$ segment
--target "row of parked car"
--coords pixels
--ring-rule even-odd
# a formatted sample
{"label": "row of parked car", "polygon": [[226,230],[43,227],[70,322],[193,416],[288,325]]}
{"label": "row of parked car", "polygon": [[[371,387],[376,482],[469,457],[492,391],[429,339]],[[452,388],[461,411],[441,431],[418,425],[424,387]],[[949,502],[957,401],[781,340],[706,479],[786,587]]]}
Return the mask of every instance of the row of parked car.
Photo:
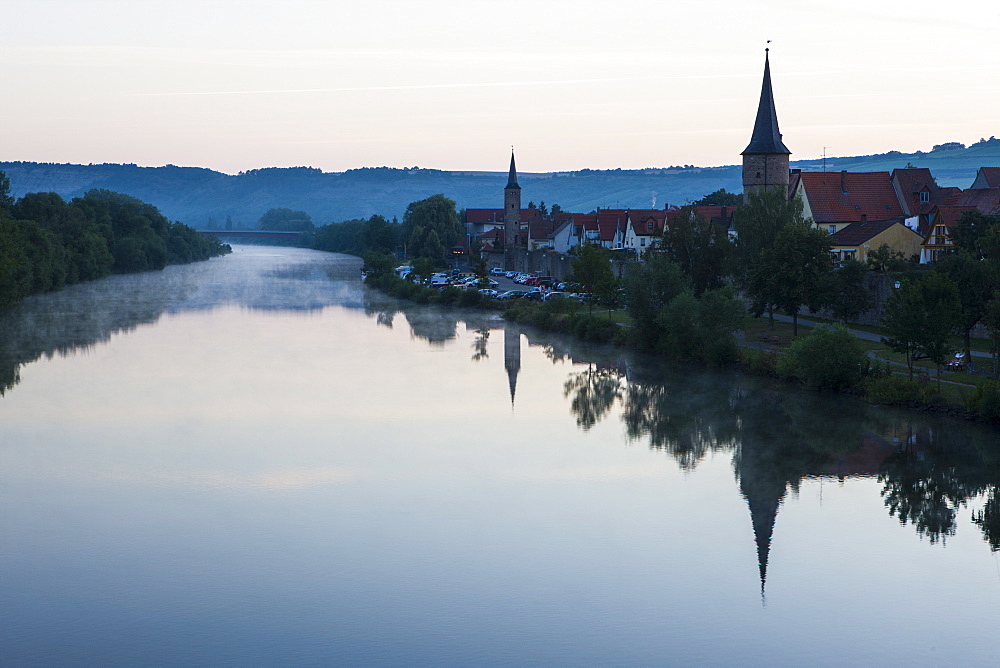
{"label": "row of parked car", "polygon": [[567,283],[558,281],[551,276],[520,272],[510,271],[506,271],[501,268],[493,267],[490,271],[490,275],[503,276],[517,283],[524,285],[551,288],[557,290],[564,290]]}

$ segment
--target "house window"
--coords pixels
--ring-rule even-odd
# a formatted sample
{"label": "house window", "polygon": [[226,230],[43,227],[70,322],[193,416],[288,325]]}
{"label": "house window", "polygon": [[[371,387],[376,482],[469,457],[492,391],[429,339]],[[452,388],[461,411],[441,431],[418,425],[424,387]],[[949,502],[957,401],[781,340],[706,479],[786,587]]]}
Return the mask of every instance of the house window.
{"label": "house window", "polygon": [[640,239],[640,246],[645,246],[645,241],[647,240],[643,237],[641,238]]}
{"label": "house window", "polygon": [[930,195],[929,191],[923,191],[919,193],[919,200],[921,204],[926,204],[930,202]]}
{"label": "house window", "polygon": [[834,234],[836,231],[836,225],[831,224],[830,226],[829,224],[829,234]]}

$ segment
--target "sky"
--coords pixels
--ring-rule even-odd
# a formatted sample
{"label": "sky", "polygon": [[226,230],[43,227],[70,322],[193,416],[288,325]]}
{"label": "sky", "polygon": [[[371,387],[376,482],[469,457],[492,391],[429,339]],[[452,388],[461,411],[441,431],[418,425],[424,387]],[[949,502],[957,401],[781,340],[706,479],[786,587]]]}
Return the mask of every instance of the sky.
{"label": "sky", "polygon": [[759,96],[765,46],[769,46],[775,99],[784,141],[797,159],[922,150],[950,140],[968,144],[1000,133],[1000,4],[993,0],[965,0],[955,5],[925,0],[754,1],[750,0],[526,0],[352,0],[4,0],[0,32],[0,55],[4,64],[0,111],[0,160],[200,166],[229,173],[269,166],[310,166],[329,171],[378,166],[503,171],[514,146],[520,172],[738,164],[751,132]]}

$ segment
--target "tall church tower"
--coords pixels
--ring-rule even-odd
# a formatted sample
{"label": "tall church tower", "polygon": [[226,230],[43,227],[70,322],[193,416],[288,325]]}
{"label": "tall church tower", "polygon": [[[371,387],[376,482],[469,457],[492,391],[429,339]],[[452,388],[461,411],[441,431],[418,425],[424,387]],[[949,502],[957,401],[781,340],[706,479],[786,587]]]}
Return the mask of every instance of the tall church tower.
{"label": "tall church tower", "polygon": [[520,229],[521,187],[518,185],[513,151],[512,149],[508,182],[504,190],[504,227],[505,269],[509,271],[514,270],[514,249],[521,246]]}
{"label": "tall church tower", "polygon": [[765,64],[761,94],[751,141],[743,153],[743,176],[744,200],[752,191],[774,187],[782,187],[787,191],[789,180],[789,157],[791,153],[783,143],[781,134],[779,130],[772,90],[768,54],[768,49],[765,49]]}

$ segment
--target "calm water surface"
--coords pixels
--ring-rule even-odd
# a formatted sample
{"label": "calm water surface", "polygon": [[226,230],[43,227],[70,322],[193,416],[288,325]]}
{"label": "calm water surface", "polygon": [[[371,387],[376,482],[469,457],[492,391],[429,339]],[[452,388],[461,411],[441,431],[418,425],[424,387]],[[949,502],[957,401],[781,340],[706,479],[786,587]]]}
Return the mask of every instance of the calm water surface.
{"label": "calm water surface", "polygon": [[241,247],[231,256],[155,274],[113,278],[29,300],[0,320],[0,664],[542,664],[939,665],[1000,663],[1000,491],[1000,446],[996,430],[871,408],[835,396],[813,395],[730,374],[672,367],[605,347],[588,347],[506,324],[492,315],[401,304],[362,287],[357,259],[299,250]]}

